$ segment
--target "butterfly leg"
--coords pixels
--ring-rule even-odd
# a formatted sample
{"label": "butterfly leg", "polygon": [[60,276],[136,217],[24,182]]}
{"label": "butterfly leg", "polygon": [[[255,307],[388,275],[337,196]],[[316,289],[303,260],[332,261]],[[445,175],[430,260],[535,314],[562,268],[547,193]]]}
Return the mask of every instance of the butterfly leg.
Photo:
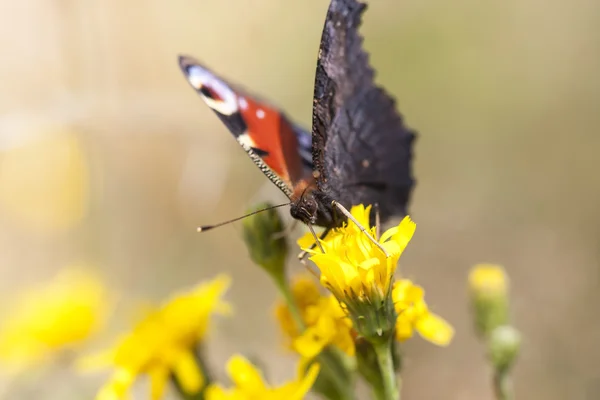
{"label": "butterfly leg", "polygon": [[367,229],[360,224],[343,205],[334,200],[332,203],[333,206],[338,208],[346,217],[358,226],[361,231],[384,253],[387,258],[389,255],[382,245],[374,238],[371,235],[367,230]]}
{"label": "butterfly leg", "polygon": [[[318,245],[323,253],[325,252],[320,242],[320,241],[324,239],[331,230],[331,228],[326,228],[318,237],[316,234],[313,229],[311,225],[308,225],[310,230],[312,233],[315,239],[315,243],[312,244],[309,249],[311,250],[313,249]],[[298,254],[298,259],[302,264],[306,265],[306,264],[305,260],[308,254],[307,250],[302,252]]]}

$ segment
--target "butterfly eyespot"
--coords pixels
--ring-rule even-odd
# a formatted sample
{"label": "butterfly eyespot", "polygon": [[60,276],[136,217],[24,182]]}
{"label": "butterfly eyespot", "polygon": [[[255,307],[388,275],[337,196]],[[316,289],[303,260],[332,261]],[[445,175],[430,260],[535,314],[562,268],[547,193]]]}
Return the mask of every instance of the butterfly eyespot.
{"label": "butterfly eyespot", "polygon": [[256,112],[256,114],[257,118],[261,119],[265,118],[265,116],[266,114],[264,110],[260,109],[259,108]]}

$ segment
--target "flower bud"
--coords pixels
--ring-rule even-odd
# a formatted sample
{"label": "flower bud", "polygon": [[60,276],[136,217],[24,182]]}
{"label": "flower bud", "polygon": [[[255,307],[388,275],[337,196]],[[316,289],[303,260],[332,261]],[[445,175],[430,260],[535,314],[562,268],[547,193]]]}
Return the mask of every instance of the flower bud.
{"label": "flower bud", "polygon": [[469,282],[471,302],[476,330],[479,335],[486,337],[497,327],[508,323],[508,278],[503,268],[497,265],[484,264],[480,264],[473,267],[469,276]]}
{"label": "flower bud", "polygon": [[488,348],[488,355],[491,362],[497,371],[505,372],[509,370],[514,363],[519,353],[521,341],[521,336],[517,329],[511,326],[504,325],[495,328],[491,333],[489,337]]}
{"label": "flower bud", "polygon": [[[283,233],[285,227],[275,207],[247,217],[243,221],[243,235],[252,261],[260,266],[277,281],[283,280],[285,262],[288,252],[288,246],[287,239]],[[247,211],[252,212],[273,206],[269,203],[263,203]]]}

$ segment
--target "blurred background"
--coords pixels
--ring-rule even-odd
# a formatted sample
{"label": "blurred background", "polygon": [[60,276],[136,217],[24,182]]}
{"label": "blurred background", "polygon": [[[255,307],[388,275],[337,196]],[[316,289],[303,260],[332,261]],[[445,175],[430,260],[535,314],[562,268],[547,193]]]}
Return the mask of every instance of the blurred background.
{"label": "blurred background", "polygon": [[[262,359],[274,381],[294,375],[294,358],[278,347],[278,329],[270,312],[276,293],[267,276],[250,263],[241,238],[240,222],[203,234],[196,234],[196,226],[236,217],[260,200],[283,202],[285,198],[260,172],[187,83],[176,64],[178,53],[192,54],[219,73],[280,105],[297,122],[310,127],[314,69],[327,0],[292,2],[269,0],[80,1],[0,0],[0,80],[0,303],[4,314],[19,291],[74,265],[97,271],[116,298],[108,328],[97,339],[99,349],[131,324],[137,305],[162,299],[224,270],[235,279],[228,297],[236,307],[235,317],[220,324],[213,333],[209,354],[216,370],[222,371],[225,359],[236,350]],[[372,0],[362,30],[378,79],[395,97],[409,125],[419,131],[414,168],[418,181],[410,211],[419,228],[401,263],[401,272],[425,287],[431,308],[454,324],[457,338],[447,350],[415,339],[406,344],[404,396],[408,399],[490,399],[489,371],[469,318],[466,283],[468,269],[478,261],[504,264],[511,277],[514,322],[524,335],[523,351],[514,374],[517,396],[524,399],[600,399],[600,211],[598,207],[600,150],[600,6],[596,1],[550,2],[538,0],[501,1]],[[5,389],[5,398],[70,399],[90,398],[108,375],[79,376],[69,371],[46,371],[36,376],[35,384]],[[303,268],[290,257],[290,270],[302,274]]]}

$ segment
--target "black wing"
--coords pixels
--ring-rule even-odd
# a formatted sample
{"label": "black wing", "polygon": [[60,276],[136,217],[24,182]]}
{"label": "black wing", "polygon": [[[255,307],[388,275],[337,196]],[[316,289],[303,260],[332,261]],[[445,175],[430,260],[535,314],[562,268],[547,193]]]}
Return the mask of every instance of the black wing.
{"label": "black wing", "polygon": [[313,162],[317,172],[317,188],[327,196],[342,203],[346,208],[359,203],[368,204],[378,203],[382,221],[393,215],[404,216],[414,182],[411,169],[412,147],[415,135],[404,124],[396,109],[394,100],[381,88],[374,85],[374,70],[370,67],[367,53],[362,48],[363,39],[358,31],[366,5],[354,0],[332,0],[327,15],[320,46],[317,65],[313,105],[312,148]]}

